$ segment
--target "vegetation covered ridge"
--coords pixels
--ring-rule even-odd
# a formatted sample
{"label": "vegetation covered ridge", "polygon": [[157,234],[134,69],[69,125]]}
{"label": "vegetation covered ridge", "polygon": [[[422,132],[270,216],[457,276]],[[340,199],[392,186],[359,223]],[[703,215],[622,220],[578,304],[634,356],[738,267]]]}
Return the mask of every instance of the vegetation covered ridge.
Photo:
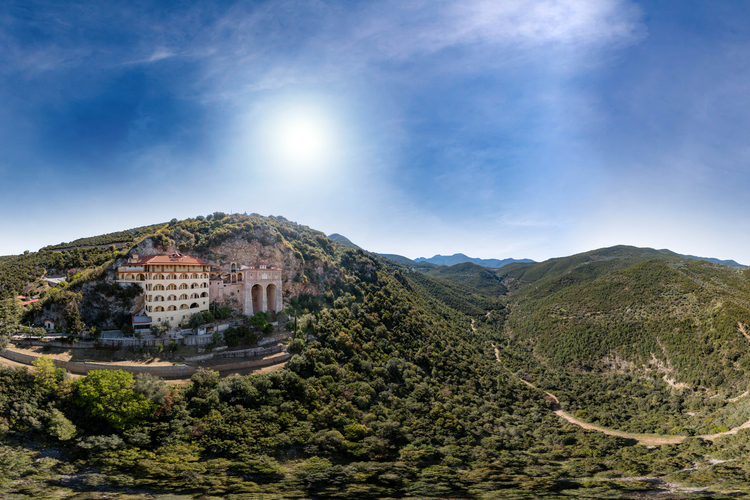
{"label": "vegetation covered ridge", "polygon": [[[666,290],[694,282],[695,303],[702,304],[723,284],[732,304],[740,304],[743,292],[700,266],[639,256],[635,250],[598,251],[595,258],[575,257],[541,270],[514,264],[496,275],[507,292],[499,294],[496,280],[467,266],[466,272],[437,276],[416,272],[363,251],[340,246],[316,231],[278,217],[213,214],[209,217],[170,222],[142,241],[157,248],[173,245],[187,253],[216,257],[225,242],[237,241],[288,249],[301,266],[295,280],[312,283],[313,294],[289,302],[294,337],[286,348],[294,354],[284,371],[221,379],[215,371],[199,371],[186,386],[170,386],[158,378],[107,370],[72,380],[42,357],[33,371],[10,369],[0,371],[0,494],[10,497],[55,497],[153,495],[213,496],[223,498],[639,498],[659,491],[667,499],[674,483],[699,486],[715,498],[748,488],[747,429],[711,442],[696,436],[725,431],[750,419],[748,398],[729,398],[742,391],[740,371],[736,383],[687,387],[663,379],[668,373],[640,364],[614,339],[609,362],[583,349],[572,349],[573,358],[555,359],[557,337],[566,330],[547,332],[548,325],[529,315],[562,296],[584,310],[581,321],[600,318],[584,308],[603,307],[607,295],[594,293],[600,288],[629,297],[620,285],[606,288],[607,280],[621,280],[625,287]],[[108,269],[124,257],[124,249],[113,252],[99,267],[76,271],[67,287],[47,295],[71,294],[82,303],[106,292]],[[679,437],[681,442],[650,449],[629,438],[587,430],[555,416],[556,403],[528,384],[558,396],[560,409],[580,420],[632,434],[645,433]],[[612,323],[601,323],[600,335],[606,336]],[[1,326],[20,321],[4,314]],[[679,369],[667,348],[671,368]],[[85,317],[96,318],[81,304]],[[639,294],[628,307],[638,307]]]}

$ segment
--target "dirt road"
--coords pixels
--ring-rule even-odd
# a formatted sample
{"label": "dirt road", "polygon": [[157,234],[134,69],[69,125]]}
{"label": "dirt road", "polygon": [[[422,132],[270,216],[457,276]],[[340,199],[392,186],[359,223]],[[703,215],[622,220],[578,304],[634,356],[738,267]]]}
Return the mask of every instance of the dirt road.
{"label": "dirt road", "polygon": [[[555,414],[572,424],[579,426],[585,429],[597,431],[609,435],[635,440],[639,443],[648,446],[652,446],[668,444],[676,444],[681,442],[687,438],[684,436],[671,436],[647,434],[634,434],[606,428],[585,422],[560,409],[558,398],[549,392],[543,391],[549,400],[553,402],[553,410]],[[707,440],[714,440],[726,435],[736,434],[741,429],[750,428],[750,420],[741,425],[725,432],[708,435],[694,436]],[[517,379],[535,390],[541,390],[532,384],[522,379]],[[494,351],[496,360],[500,363],[499,350],[492,344]]]}

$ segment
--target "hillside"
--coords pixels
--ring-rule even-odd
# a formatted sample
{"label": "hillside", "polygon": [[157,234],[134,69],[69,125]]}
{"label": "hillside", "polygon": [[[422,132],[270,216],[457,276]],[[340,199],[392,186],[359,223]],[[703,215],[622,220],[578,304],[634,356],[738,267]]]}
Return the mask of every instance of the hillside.
{"label": "hillside", "polygon": [[445,279],[452,282],[466,286],[477,291],[482,294],[493,296],[504,295],[509,290],[502,284],[502,280],[494,273],[487,268],[468,262],[447,267],[445,266],[436,267],[428,271],[429,275]]}
{"label": "hillside", "polygon": [[426,272],[437,267],[437,266],[428,262],[417,262],[397,254],[378,254],[379,256],[412,269]]}
{"label": "hillside", "polygon": [[645,369],[660,364],[669,368],[670,378],[692,385],[739,387],[746,384],[750,359],[748,340],[740,331],[750,321],[750,280],[742,270],[690,259],[653,250],[628,247],[614,247],[536,264],[517,264],[498,271],[498,277],[512,290],[507,297],[510,311],[508,329],[525,342],[533,342],[535,354],[553,366],[600,367],[617,356]]}
{"label": "hillside", "polygon": [[328,238],[332,240],[341,245],[354,249],[360,249],[360,247],[355,244],[348,239],[344,236],[337,233],[333,233],[329,235],[328,234]]}
{"label": "hillside", "polygon": [[[725,432],[750,420],[750,398],[745,397],[748,342],[736,324],[749,324],[750,284],[743,271],[645,249],[617,247],[536,264],[511,264],[494,272],[469,263],[422,273],[337,243],[314,230],[279,217],[214,214],[210,217],[174,221],[130,245],[140,251],[174,246],[222,265],[243,256],[272,259],[284,264],[284,292],[295,336],[287,348],[294,355],[284,370],[220,380],[216,372],[199,371],[187,385],[170,387],[155,377],[132,378],[119,371],[95,372],[73,381],[52,369],[0,370],[0,453],[5,481],[0,484],[2,496],[75,498],[75,489],[125,500],[137,495],[182,495],[186,498],[644,498],[645,492],[669,499],[675,483],[704,486],[707,496],[748,489],[747,430],[713,440],[688,438]],[[111,271],[127,250],[106,249],[102,263],[76,272],[64,293],[81,304],[84,316],[111,278]],[[538,388],[556,395],[561,409],[585,422],[620,430],[624,437],[586,430],[557,416],[558,403]],[[645,448],[629,432],[671,436],[670,445]],[[39,266],[54,252],[25,255]],[[0,327],[14,318],[0,307]],[[40,454],[38,449],[53,449],[55,458]]]}

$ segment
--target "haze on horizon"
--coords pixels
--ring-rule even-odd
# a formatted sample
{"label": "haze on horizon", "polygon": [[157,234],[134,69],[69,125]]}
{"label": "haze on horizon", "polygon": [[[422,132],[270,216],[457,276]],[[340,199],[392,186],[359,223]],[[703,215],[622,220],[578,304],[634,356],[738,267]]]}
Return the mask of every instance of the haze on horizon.
{"label": "haze on horizon", "polygon": [[738,2],[640,2],[624,0],[520,0],[332,2],[181,2],[166,7],[160,3],[10,1],[0,6],[0,205],[0,255],[15,254],[63,241],[217,211],[279,215],[328,233],[340,233],[368,250],[411,257],[461,253],[480,258],[530,258],[538,261],[620,243],[750,263],[749,158],[750,114],[750,4]]}

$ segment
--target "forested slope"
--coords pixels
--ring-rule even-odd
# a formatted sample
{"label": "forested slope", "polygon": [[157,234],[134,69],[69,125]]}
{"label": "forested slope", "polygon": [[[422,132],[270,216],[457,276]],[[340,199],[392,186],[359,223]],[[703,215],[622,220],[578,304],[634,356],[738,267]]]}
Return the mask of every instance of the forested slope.
{"label": "forested slope", "polygon": [[694,386],[723,387],[746,387],[750,373],[750,340],[741,332],[750,322],[750,278],[744,270],[674,256],[662,257],[657,251],[615,247],[568,258],[507,269],[499,277],[513,290],[506,298],[509,308],[507,331],[530,345],[538,358],[554,367],[602,368],[615,358],[620,358],[643,368],[665,369],[674,380]]}
{"label": "forested slope", "polygon": [[[298,258],[324,274],[302,273],[299,279],[318,279],[320,292],[290,304],[297,317],[288,368],[267,374],[219,379],[215,372],[200,371],[187,386],[168,386],[158,379],[109,370],[71,381],[44,362],[31,374],[25,370],[0,370],[0,491],[4,496],[73,498],[78,490],[105,491],[108,498],[128,498],[135,491],[232,498],[643,498],[641,491],[666,492],[675,481],[705,486],[715,493],[746,488],[750,462],[745,460],[747,431],[715,444],[696,439],[652,449],[567,424],[552,413],[553,403],[521,381],[529,381],[558,395],[563,408],[583,419],[634,432],[669,433],[691,436],[724,429],[750,417],[750,398],[736,397],[745,376],[741,344],[729,339],[735,322],[744,322],[749,285],[743,272],[620,248],[533,265],[512,265],[497,276],[510,291],[499,297],[494,279],[468,280],[456,272],[440,278],[394,266],[363,251],[342,247],[318,232],[278,217],[220,216],[173,222],[148,237],[154,242],[209,256],[221,243],[235,238],[292,248]],[[695,387],[677,388],[661,378],[666,374],[684,381],[696,377]],[[683,348],[676,342],[684,328],[694,344]],[[660,372],[648,362],[653,356],[670,372]],[[706,457],[734,459],[730,468]],[[691,349],[705,353],[698,361],[691,358]],[[692,372],[701,361],[706,375]]]}

